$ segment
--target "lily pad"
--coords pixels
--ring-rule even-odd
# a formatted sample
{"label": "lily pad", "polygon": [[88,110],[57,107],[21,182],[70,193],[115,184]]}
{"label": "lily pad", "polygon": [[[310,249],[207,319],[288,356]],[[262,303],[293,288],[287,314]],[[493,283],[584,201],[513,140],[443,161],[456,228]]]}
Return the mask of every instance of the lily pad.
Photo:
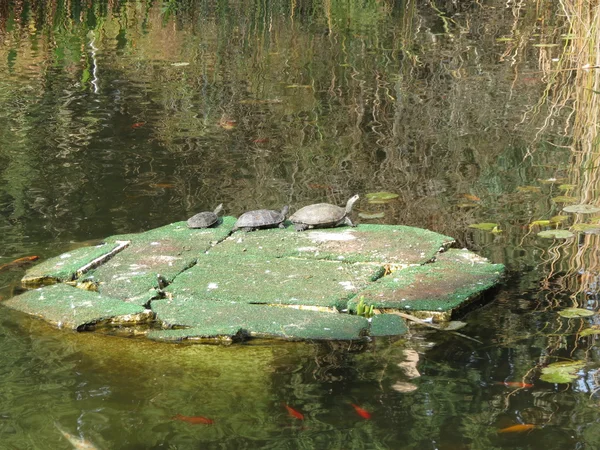
{"label": "lily pad", "polygon": [[600,224],[596,224],[578,223],[579,224],[574,224],[571,228],[571,230],[581,232],[583,232],[587,234],[600,234]]}
{"label": "lily pad", "polygon": [[587,317],[591,316],[595,314],[595,313],[596,312],[581,308],[568,308],[558,312],[559,315],[566,318],[574,318]]}
{"label": "lily pad", "polygon": [[562,362],[554,363],[542,369],[542,374],[540,377],[541,380],[551,383],[569,383],[578,378],[577,372],[585,366],[585,362],[581,361],[571,361],[569,362]]}
{"label": "lily pad", "polygon": [[537,232],[537,236],[547,239],[567,239],[573,237],[574,235],[573,233],[567,230],[546,230],[538,233]]}
{"label": "lily pad", "polygon": [[581,204],[577,204],[579,205],[571,205],[564,208],[563,207],[563,211],[571,213],[590,214],[600,212],[600,208],[593,205]]}
{"label": "lily pad", "polygon": [[381,212],[377,213],[359,213],[358,216],[363,219],[376,219],[385,217],[385,213]]}
{"label": "lily pad", "polygon": [[552,198],[552,200],[557,203],[576,203],[578,200],[576,198],[568,196],[559,196]]}
{"label": "lily pad", "polygon": [[367,192],[366,197],[369,203],[385,203],[395,199],[399,197],[399,195],[394,193],[388,192],[376,192],[374,193],[368,193]]}
{"label": "lily pad", "polygon": [[496,223],[478,223],[476,224],[470,224],[468,228],[472,228],[487,231],[491,231],[500,226]]}

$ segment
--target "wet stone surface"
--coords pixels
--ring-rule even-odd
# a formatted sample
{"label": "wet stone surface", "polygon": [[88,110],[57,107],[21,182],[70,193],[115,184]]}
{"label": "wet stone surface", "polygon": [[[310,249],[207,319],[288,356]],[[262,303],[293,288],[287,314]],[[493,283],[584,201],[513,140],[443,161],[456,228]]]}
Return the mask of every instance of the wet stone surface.
{"label": "wet stone surface", "polygon": [[[443,319],[498,282],[504,269],[467,250],[446,249],[454,242],[451,238],[426,230],[402,226],[364,225],[297,232],[288,223],[286,228],[231,233],[235,218],[224,216],[216,227],[190,230],[183,221],[142,233],[108,237],[103,245],[78,249],[43,262],[29,270],[23,280],[25,286],[59,283],[31,290],[9,300],[4,305],[41,318],[57,326],[80,330],[119,327],[153,326],[145,335],[150,339],[168,342],[172,341],[227,342],[252,338],[273,338],[291,340],[357,340],[371,337],[400,335],[406,332],[406,325],[400,317],[386,312],[413,311]],[[356,315],[356,305],[361,301],[375,307],[375,315],[369,319]]]}

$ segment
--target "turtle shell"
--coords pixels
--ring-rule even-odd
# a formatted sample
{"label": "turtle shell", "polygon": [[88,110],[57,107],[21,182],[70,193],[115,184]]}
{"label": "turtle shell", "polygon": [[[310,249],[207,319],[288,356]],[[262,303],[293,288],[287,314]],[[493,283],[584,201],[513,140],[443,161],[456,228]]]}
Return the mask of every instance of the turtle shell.
{"label": "turtle shell", "polygon": [[207,211],[201,212],[193,216],[187,220],[187,224],[188,228],[207,228],[212,226],[218,222],[218,215],[222,208],[222,203],[213,211]]}
{"label": "turtle shell", "polygon": [[346,216],[346,211],[344,208],[334,205],[326,203],[320,203],[318,204],[308,205],[295,212],[289,219],[294,223],[316,226],[315,225],[321,226],[334,225],[341,221]]}
{"label": "turtle shell", "polygon": [[241,215],[236,222],[233,229],[247,228],[251,229],[258,228],[268,228],[277,226],[285,220],[285,216],[289,207],[285,206],[282,210],[283,211],[265,210],[266,209],[249,211]]}

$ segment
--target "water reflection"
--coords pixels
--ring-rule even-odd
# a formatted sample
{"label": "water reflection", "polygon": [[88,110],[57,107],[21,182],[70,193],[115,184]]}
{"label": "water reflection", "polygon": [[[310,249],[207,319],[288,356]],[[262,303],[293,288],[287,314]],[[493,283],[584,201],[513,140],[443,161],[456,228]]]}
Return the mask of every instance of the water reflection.
{"label": "water reflection", "polygon": [[[262,344],[228,348],[169,346],[111,337],[57,333],[34,320],[3,310],[0,350],[4,356],[1,434],[8,448],[69,448],[52,422],[105,448],[513,448],[578,448],[598,442],[593,412],[597,406],[596,334],[580,335],[598,319],[563,319],[555,313],[565,305],[597,308],[597,233],[587,233],[563,242],[538,239],[538,231],[598,221],[581,214],[551,222],[569,201],[595,203],[596,196],[598,71],[583,69],[595,59],[582,37],[591,35],[554,2],[436,2],[305,0],[266,3],[249,1],[89,2],[51,0],[0,4],[0,227],[3,237],[0,265],[29,254],[46,258],[112,234],[140,231],[189,217],[223,202],[226,214],[237,215],[246,210],[290,204],[293,209],[321,200],[342,205],[353,193],[394,192],[399,197],[382,203],[368,202],[364,195],[355,212],[376,216],[362,221],[416,225],[456,237],[459,243],[507,265],[511,273],[504,288],[488,297],[495,302],[468,314],[469,327],[460,331],[484,344],[450,333],[415,330],[407,342],[379,340],[362,347],[345,344]],[[541,369],[558,360],[581,360],[588,363],[571,385],[540,382]],[[23,269],[0,272],[0,296],[13,295]],[[176,414],[214,418],[213,426],[201,426],[170,420]],[[495,234],[467,228],[476,222],[497,222],[503,233]],[[518,423],[536,426],[526,433],[497,433]],[[304,421],[288,416],[284,403],[302,412]],[[370,421],[356,414],[353,403],[370,412]],[[522,389],[504,382],[534,384]]]}

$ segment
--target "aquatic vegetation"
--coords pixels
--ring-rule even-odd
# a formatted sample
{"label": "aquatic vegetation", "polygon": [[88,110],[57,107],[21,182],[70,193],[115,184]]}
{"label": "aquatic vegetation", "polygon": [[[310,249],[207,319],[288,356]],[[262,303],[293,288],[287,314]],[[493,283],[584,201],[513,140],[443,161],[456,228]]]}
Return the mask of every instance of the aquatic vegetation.
{"label": "aquatic vegetation", "polygon": [[568,308],[558,312],[558,313],[561,317],[570,318],[590,317],[596,314],[596,312],[581,308]]}
{"label": "aquatic vegetation", "polygon": [[374,316],[374,305],[367,305],[364,303],[364,299],[362,296],[359,302],[356,307],[356,315],[361,316],[362,316],[368,319]]}

